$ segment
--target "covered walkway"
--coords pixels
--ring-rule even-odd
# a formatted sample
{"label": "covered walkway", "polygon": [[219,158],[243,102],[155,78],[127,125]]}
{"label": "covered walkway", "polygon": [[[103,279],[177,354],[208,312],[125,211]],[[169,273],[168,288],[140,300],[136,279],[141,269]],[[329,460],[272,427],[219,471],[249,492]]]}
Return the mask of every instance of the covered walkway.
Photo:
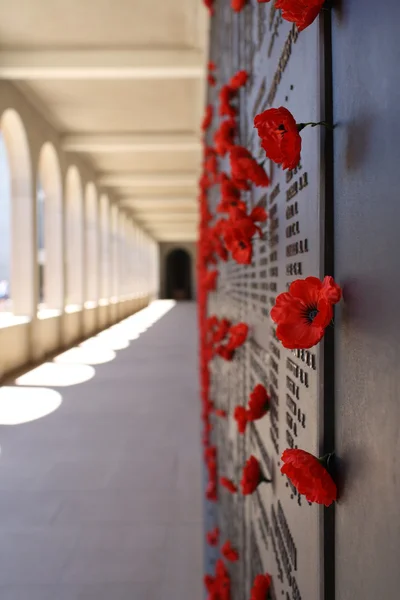
{"label": "covered walkway", "polygon": [[[85,352],[66,355],[66,361],[56,360],[50,368],[34,371],[19,380],[23,385],[17,387],[23,397],[18,418],[12,418],[7,410],[7,387],[1,388],[0,407],[1,423],[14,422],[19,424],[1,426],[0,491],[0,600],[199,600],[202,596],[202,511],[199,402],[197,385],[196,320],[195,304],[158,302],[116,326],[109,336],[103,334],[85,346]],[[72,382],[73,369],[91,365],[91,379],[71,386],[60,374],[61,386],[52,388],[61,394],[62,402],[54,412],[36,420],[24,422],[24,409],[29,413],[25,395],[39,386],[49,389],[49,371],[70,369]]]}

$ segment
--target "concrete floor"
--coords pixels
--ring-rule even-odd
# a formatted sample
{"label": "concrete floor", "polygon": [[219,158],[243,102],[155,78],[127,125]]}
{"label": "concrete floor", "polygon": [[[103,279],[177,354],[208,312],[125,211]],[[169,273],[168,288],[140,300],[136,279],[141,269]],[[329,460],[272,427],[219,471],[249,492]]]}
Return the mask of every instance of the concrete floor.
{"label": "concrete floor", "polygon": [[60,408],[44,418],[20,425],[0,427],[0,600],[198,600],[202,599],[203,541],[199,402],[197,376],[196,308],[188,302],[175,307],[125,349],[118,350],[115,360],[95,366],[95,376],[88,382],[58,389],[64,399]]}

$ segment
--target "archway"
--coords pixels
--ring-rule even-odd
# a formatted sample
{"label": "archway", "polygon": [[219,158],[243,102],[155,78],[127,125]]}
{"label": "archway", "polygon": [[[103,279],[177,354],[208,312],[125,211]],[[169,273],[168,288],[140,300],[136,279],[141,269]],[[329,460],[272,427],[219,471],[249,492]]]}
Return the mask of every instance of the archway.
{"label": "archway", "polygon": [[99,251],[98,200],[97,191],[95,186],[92,182],[87,184],[85,198],[85,247],[86,257],[85,261],[86,269],[85,275],[86,287],[86,304],[96,304],[99,299]]}
{"label": "archway", "polygon": [[12,309],[11,298],[11,227],[12,223],[11,214],[12,205],[10,169],[7,152],[2,133],[0,128],[0,312],[5,313],[11,313]]}
{"label": "archway", "polygon": [[84,293],[83,289],[84,281],[83,271],[84,253],[83,249],[84,239],[83,189],[80,174],[76,166],[71,166],[67,172],[66,183],[66,292],[66,304],[72,306],[81,307],[84,302]]}
{"label": "archway", "polygon": [[37,241],[39,276],[39,309],[53,309],[60,310],[63,305],[63,250],[62,246],[63,236],[62,203],[62,182],[61,171],[57,153],[53,145],[48,142],[43,145],[40,153],[38,169],[37,190]]}
{"label": "archway", "polygon": [[187,251],[179,248],[172,251],[168,254],[166,262],[166,296],[175,300],[192,300],[191,272],[192,267],[191,262],[191,257]]}
{"label": "archway", "polygon": [[[10,212],[7,216],[2,212],[2,218],[11,220],[11,236],[7,242],[8,250],[12,255],[8,257],[11,267],[9,273],[10,281],[8,295],[11,295],[12,304],[10,308],[15,315],[31,315],[33,307],[34,283],[33,262],[30,258],[33,250],[33,237],[31,224],[33,217],[33,191],[31,158],[27,134],[22,120],[17,112],[12,109],[7,109],[1,117],[0,126],[8,165],[2,175],[5,179],[4,193],[10,193],[11,203]],[[10,221],[5,226],[10,227]]]}

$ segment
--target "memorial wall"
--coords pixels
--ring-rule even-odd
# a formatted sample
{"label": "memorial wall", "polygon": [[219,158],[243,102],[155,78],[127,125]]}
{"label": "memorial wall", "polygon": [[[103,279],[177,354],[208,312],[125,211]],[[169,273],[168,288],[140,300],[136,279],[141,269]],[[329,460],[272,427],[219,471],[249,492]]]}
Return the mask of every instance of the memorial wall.
{"label": "memorial wall", "polygon": [[[200,184],[201,225],[198,263],[201,341],[201,370],[207,491],[208,564],[205,582],[210,600],[235,599],[329,600],[331,594],[334,561],[333,506],[324,507],[281,472],[283,451],[301,449],[317,458],[333,451],[333,325],[329,323],[319,344],[283,344],[271,315],[279,294],[290,291],[292,282],[312,277],[322,280],[332,273],[331,173],[330,20],[328,11],[304,28],[284,18],[273,2],[216,0],[207,3],[211,13],[209,81],[204,129],[204,172]],[[285,107],[295,118],[302,142],[300,160],[290,168],[268,157],[254,119],[269,109]],[[252,493],[243,493],[244,466],[252,455],[258,462],[261,480]],[[254,394],[254,402],[263,398],[265,410],[252,419],[248,403]],[[245,148],[250,154],[247,164],[235,162],[236,147]],[[307,317],[310,323],[322,313],[314,307]],[[332,461],[327,472],[332,476]]]}

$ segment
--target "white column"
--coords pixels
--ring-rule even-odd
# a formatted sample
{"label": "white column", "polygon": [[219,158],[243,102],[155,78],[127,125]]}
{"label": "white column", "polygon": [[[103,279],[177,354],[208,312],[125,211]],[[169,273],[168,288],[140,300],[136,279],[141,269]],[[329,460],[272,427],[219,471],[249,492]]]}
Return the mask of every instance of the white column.
{"label": "white column", "polygon": [[118,261],[118,255],[119,257],[118,248],[118,231],[119,211],[116,205],[111,206],[111,296],[114,301],[116,301],[119,295]]}
{"label": "white column", "polygon": [[134,258],[135,260],[134,251],[135,253],[134,244],[134,225],[131,219],[129,222],[128,254],[129,268],[129,288],[128,292],[131,297],[134,292]]}
{"label": "white column", "polygon": [[62,198],[59,194],[61,189],[58,191],[54,190],[54,193],[46,193],[45,189],[44,226],[45,254],[44,277],[44,301],[46,308],[61,310],[63,303],[63,260],[62,249],[63,245]]}
{"label": "white column", "polygon": [[125,280],[125,239],[126,217],[124,213],[119,213],[118,222],[118,270],[119,292],[119,297],[125,296],[126,285]]}
{"label": "white column", "polygon": [[67,176],[66,188],[65,233],[65,242],[64,246],[66,255],[65,259],[67,272],[66,281],[66,305],[73,305],[82,306],[84,302],[84,285],[86,269],[84,248],[85,246],[85,224],[84,205],[82,187],[79,173],[76,167],[72,167]]}
{"label": "white column", "polygon": [[111,222],[110,205],[108,197],[106,195],[102,195],[100,199],[100,280],[100,298],[103,300],[109,300],[111,293],[111,260],[112,256],[111,247]]}
{"label": "white column", "polygon": [[99,298],[99,235],[98,202],[97,193],[93,184],[90,184],[87,190],[85,201],[85,229],[86,273],[86,292],[85,297],[87,302],[93,303],[97,303]]}

